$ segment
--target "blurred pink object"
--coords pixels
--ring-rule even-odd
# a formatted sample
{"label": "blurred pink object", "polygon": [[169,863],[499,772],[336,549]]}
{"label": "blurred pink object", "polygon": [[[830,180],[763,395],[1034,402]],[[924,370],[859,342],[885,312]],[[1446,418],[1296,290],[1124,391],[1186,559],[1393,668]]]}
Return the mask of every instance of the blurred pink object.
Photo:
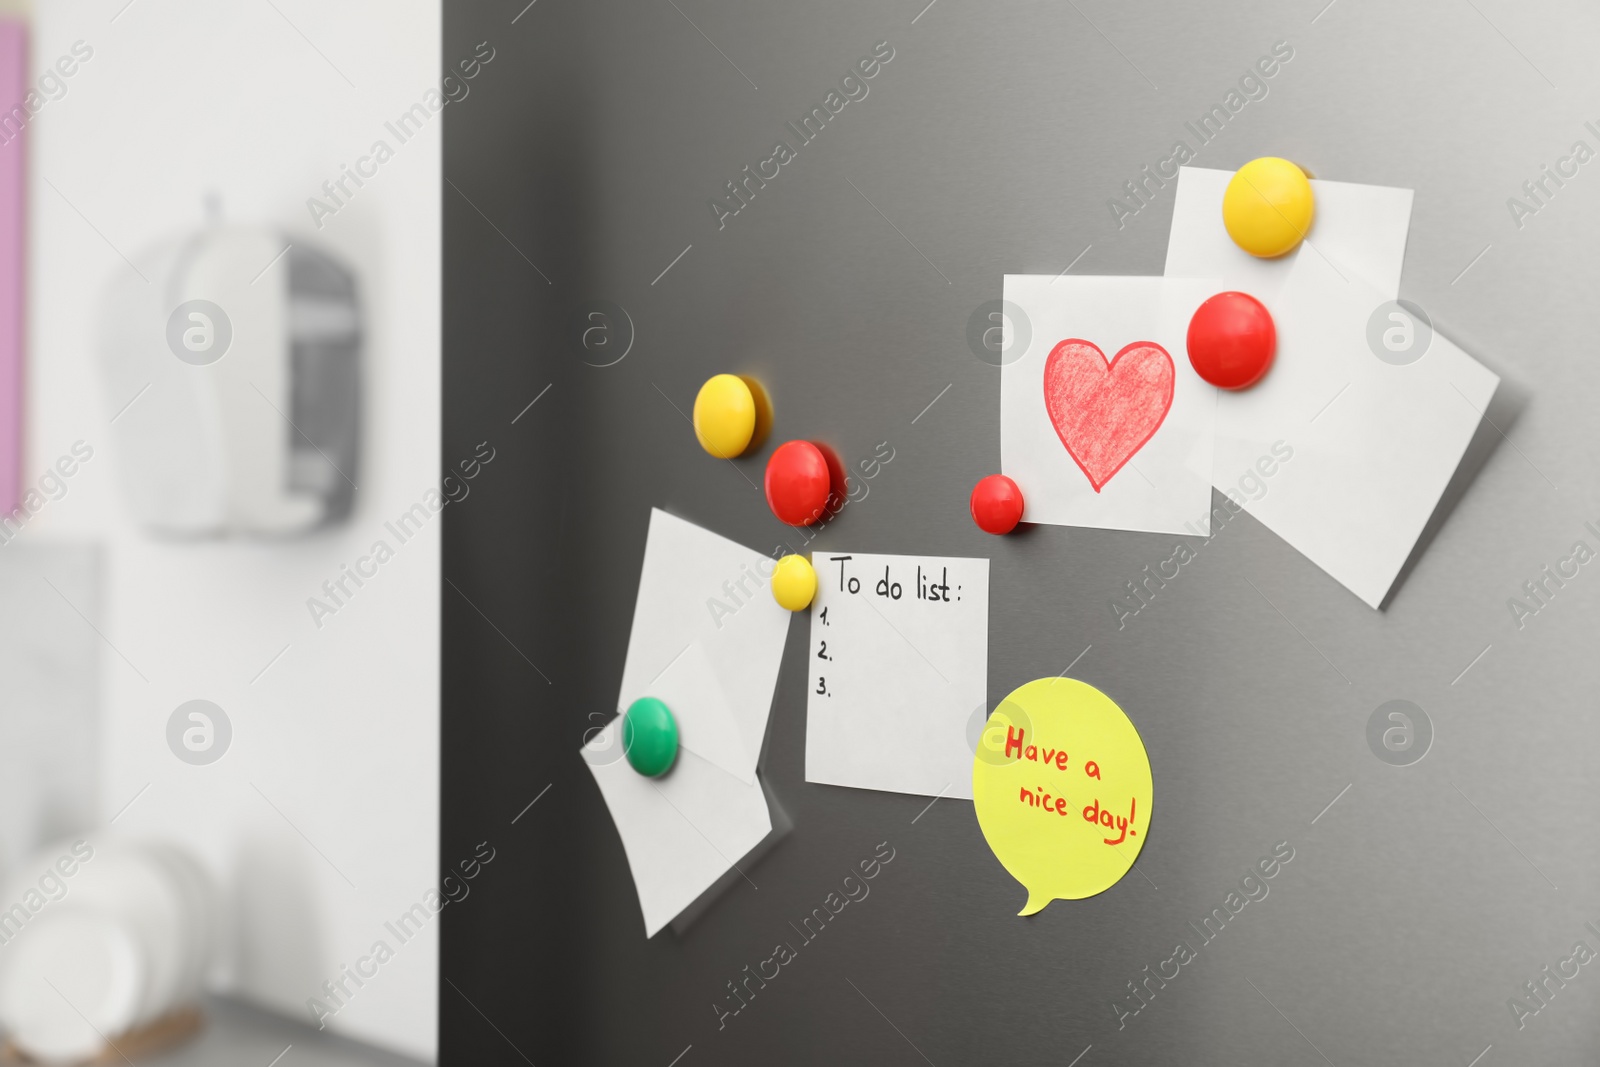
{"label": "blurred pink object", "polygon": [[19,489],[23,434],[22,419],[23,364],[26,330],[25,313],[26,218],[25,211],[27,109],[23,105],[28,92],[28,26],[14,19],[0,19],[0,514],[11,514],[20,504]]}

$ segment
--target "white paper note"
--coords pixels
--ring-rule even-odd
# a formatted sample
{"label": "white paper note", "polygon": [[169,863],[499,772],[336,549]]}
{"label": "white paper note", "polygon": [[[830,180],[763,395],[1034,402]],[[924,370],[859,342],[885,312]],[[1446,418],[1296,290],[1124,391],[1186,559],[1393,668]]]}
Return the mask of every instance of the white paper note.
{"label": "white paper note", "polygon": [[[1222,393],[1217,419],[1216,484],[1247,511],[1375,609],[1382,602],[1453,475],[1499,382],[1498,377],[1436,331],[1416,362],[1400,365],[1377,356],[1368,340],[1374,312],[1390,304],[1384,292],[1348,272],[1343,278],[1319,256],[1299,257],[1275,300],[1279,347],[1274,366],[1260,383],[1246,391]],[[1396,322],[1380,315],[1380,331]]]}
{"label": "white paper note", "polygon": [[1273,303],[1297,258],[1320,258],[1344,274],[1364,278],[1390,300],[1398,295],[1414,192],[1408,189],[1316,180],[1311,181],[1315,202],[1312,226],[1298,251],[1273,259],[1261,259],[1241,250],[1228,235],[1222,221],[1223,194],[1234,172],[1186,167],[1180,169],[1164,274],[1168,276],[1219,279],[1219,289],[1249,292],[1277,313]]}
{"label": "white paper note", "polygon": [[682,747],[672,768],[660,778],[647,778],[633,770],[621,753],[620,720],[613,720],[584,745],[581,753],[601,791],[621,839],[636,888],[647,936],[651,937],[727,873],[771,831],[771,818],[759,781],[744,782]]}
{"label": "white paper note", "polygon": [[[1022,521],[1108,529],[1170,533],[1208,532],[1216,389],[1197,377],[1188,358],[1185,338],[1194,309],[1222,287],[1213,282],[1142,277],[1006,275],[1003,296],[1019,317],[1001,374],[1001,471],[1017,483],[1026,502]],[[1133,423],[1116,424],[1138,395],[1115,395],[1123,349],[1143,341],[1158,344],[1170,363],[1170,377],[1146,388],[1169,387],[1170,404],[1155,430],[1097,490],[1094,476],[1103,477],[1141,435]],[[1064,399],[1075,411],[1065,413],[1049,399],[1056,348],[1070,338],[1097,345],[1107,363],[1103,390]],[[1072,414],[1091,408],[1083,423],[1071,424]],[[1096,465],[1090,450],[1109,449]]]}
{"label": "white paper note", "polygon": [[[653,508],[618,703],[619,713],[640,696],[655,696],[664,701],[680,723],[684,744],[746,783],[752,782],[763,741],[791,616],[771,595],[768,578],[774,561],[733,541]],[[712,736],[731,719],[737,729],[737,737]]]}
{"label": "white paper note", "polygon": [[989,560],[983,559],[924,557],[833,552],[812,554],[819,591],[811,606],[805,778],[808,782],[915,794],[971,799],[972,749],[967,738],[969,721],[986,703]]}
{"label": "white paper note", "polygon": [[648,687],[649,695],[661,700],[673,711],[679,731],[679,744],[747,783],[754,782],[757,752],[750,752],[743,738],[738,717],[729,703],[707,655],[700,643],[692,642]]}

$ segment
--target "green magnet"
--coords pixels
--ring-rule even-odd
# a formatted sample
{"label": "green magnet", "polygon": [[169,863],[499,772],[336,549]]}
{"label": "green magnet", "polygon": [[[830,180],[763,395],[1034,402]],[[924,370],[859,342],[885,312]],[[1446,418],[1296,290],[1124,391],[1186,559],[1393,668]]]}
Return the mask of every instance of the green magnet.
{"label": "green magnet", "polygon": [[649,696],[639,698],[630,705],[625,714],[622,725],[622,743],[627,760],[636,771],[648,777],[660,777],[673,765],[678,748],[679,740],[677,724],[671,711],[663,701]]}

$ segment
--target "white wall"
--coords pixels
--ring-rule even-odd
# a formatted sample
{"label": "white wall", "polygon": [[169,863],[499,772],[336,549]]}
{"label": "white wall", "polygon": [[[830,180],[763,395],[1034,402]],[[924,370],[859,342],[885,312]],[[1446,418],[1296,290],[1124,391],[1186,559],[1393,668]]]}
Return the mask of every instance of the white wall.
{"label": "white wall", "polygon": [[[435,1055],[438,918],[402,948],[382,925],[413,906],[435,883],[438,830],[439,516],[334,616],[315,628],[305,600],[380,537],[395,543],[382,527],[439,482],[440,116],[436,115],[318,232],[305,201],[381,136],[396,144],[382,126],[439,83],[439,7],[422,0],[228,0],[45,0],[36,17],[36,72],[83,40],[94,52],[31,126],[33,292],[27,482],[81,437],[96,453],[18,541],[99,541],[103,546],[102,812],[121,832],[175,836],[208,862],[237,910],[224,981],[245,994],[307,1020],[306,998],[381,938],[399,949],[329,1026],[430,1060]],[[118,490],[119,456],[109,423],[117,408],[105,394],[94,347],[100,290],[148,245],[200,222],[212,191],[230,223],[263,223],[324,246],[358,269],[365,306],[365,458],[354,518],[336,531],[296,542],[161,544],[135,528]],[[228,754],[210,767],[186,766],[169,752],[163,731],[173,708],[194,697],[212,700],[229,714],[235,732]]]}

